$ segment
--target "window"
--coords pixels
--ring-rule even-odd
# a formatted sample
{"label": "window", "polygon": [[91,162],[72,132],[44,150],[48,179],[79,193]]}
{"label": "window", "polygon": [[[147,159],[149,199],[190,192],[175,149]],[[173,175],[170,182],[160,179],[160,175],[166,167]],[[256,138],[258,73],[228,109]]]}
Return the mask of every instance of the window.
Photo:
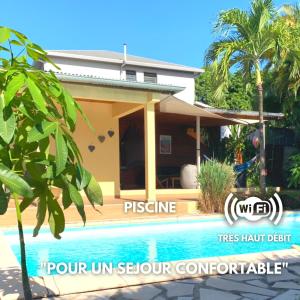
{"label": "window", "polygon": [[169,135],[160,135],[160,154],[172,154],[172,137]]}
{"label": "window", "polygon": [[136,81],[136,71],[130,70],[126,70],[126,80],[131,81]]}
{"label": "window", "polygon": [[158,74],[154,73],[145,72],[144,75],[144,82],[155,83],[157,83],[157,75]]}

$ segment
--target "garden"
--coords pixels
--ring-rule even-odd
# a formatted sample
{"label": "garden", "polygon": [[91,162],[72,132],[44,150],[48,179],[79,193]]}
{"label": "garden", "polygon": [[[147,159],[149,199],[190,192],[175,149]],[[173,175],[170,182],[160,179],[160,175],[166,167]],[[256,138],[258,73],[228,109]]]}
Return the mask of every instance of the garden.
{"label": "garden", "polygon": [[[199,177],[199,181],[202,188],[204,210],[215,211],[222,211],[226,196],[233,187],[253,188],[260,197],[266,197],[266,193],[272,194],[273,188],[280,187],[283,203],[286,209],[300,209],[300,116],[299,77],[300,73],[299,60],[300,7],[296,5],[284,5],[276,11],[272,1],[253,1],[250,11],[232,9],[220,13],[214,28],[217,38],[208,49],[206,56],[206,66],[205,73],[196,80],[196,97],[200,101],[217,108],[239,111],[259,111],[260,121],[258,125],[234,125],[229,128],[230,134],[224,137],[220,143],[216,143],[216,133],[212,130],[203,130],[202,136],[206,139],[210,154],[210,159],[203,164]],[[284,113],[284,119],[268,122],[263,121],[263,111]]]}

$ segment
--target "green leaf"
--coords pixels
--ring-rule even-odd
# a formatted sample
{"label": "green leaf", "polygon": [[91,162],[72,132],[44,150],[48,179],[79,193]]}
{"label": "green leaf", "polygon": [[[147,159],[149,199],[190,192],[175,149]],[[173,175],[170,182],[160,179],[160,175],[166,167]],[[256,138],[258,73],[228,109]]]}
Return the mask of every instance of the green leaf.
{"label": "green leaf", "polygon": [[17,195],[22,196],[26,198],[31,198],[33,197],[33,193],[30,187],[27,182],[15,173],[9,169],[4,165],[0,163],[0,180],[12,193],[16,193]]}
{"label": "green leaf", "polygon": [[27,108],[24,104],[25,103],[21,103],[19,106],[19,110],[29,119],[33,121],[34,121],[34,116],[31,115]]}
{"label": "green leaf", "polygon": [[85,188],[87,186],[91,179],[92,175],[85,169],[79,164],[77,164],[76,169],[76,184],[79,190],[81,190]]}
{"label": "green leaf", "polygon": [[35,83],[31,78],[28,78],[27,81],[28,87],[31,94],[33,98],[35,104],[38,109],[45,114],[49,113],[46,107],[46,103],[41,91]]}
{"label": "green leaf", "polygon": [[58,83],[54,82],[56,83],[51,83],[48,88],[50,93],[55,97],[58,98],[62,93],[62,87],[60,83]]}
{"label": "green leaf", "polygon": [[45,192],[42,192],[40,195],[38,202],[36,218],[37,218],[37,223],[35,227],[33,232],[33,236],[36,237],[38,235],[39,231],[45,220],[47,208],[47,197]]}
{"label": "green leaf", "polygon": [[42,139],[39,141],[39,148],[41,152],[45,153],[49,153],[50,141],[49,137]]}
{"label": "green leaf", "polygon": [[68,92],[64,90],[64,94],[63,92],[64,97],[64,101],[66,106],[67,116],[66,115],[67,120],[71,123],[71,129],[75,129],[74,128],[76,122],[77,114],[77,109],[75,104],[75,100],[72,97]]}
{"label": "green leaf", "polygon": [[65,168],[67,162],[68,154],[68,148],[61,130],[59,126],[57,126],[55,138],[56,146],[56,175],[59,175]]}
{"label": "green leaf", "polygon": [[[10,50],[8,48],[1,46],[0,47],[0,51],[10,52]],[[3,58],[0,58],[1,61],[8,61]]]}
{"label": "green leaf", "polygon": [[5,27],[0,27],[0,43],[4,43],[5,42],[9,39],[10,35],[11,34],[9,29]]}
{"label": "green leaf", "polygon": [[16,94],[25,83],[25,78],[24,74],[20,73],[15,76],[9,81],[5,91],[4,94],[5,101],[5,105],[8,106],[11,101],[15,96]]}
{"label": "green leaf", "polygon": [[85,122],[88,126],[91,129],[89,130],[95,131],[95,129],[89,120],[87,116],[82,109],[79,103],[75,101],[74,103],[77,109],[80,113]]}
{"label": "green leaf", "polygon": [[40,58],[40,54],[29,46],[27,46],[26,49],[28,56],[30,56],[34,61],[38,61]]}
{"label": "green leaf", "polygon": [[72,153],[73,153],[76,158],[78,162],[82,161],[82,157],[77,145],[76,144],[74,141],[72,136],[65,132],[65,136],[67,140],[67,143],[68,147]]}
{"label": "green leaf", "polygon": [[10,197],[9,193],[6,193],[3,188],[1,184],[0,185],[0,215],[4,215],[6,213],[8,206],[8,202],[9,204]]}
{"label": "green leaf", "polygon": [[46,121],[44,120],[31,129],[28,134],[28,139],[27,139],[29,143],[40,140],[47,137],[54,132],[57,127],[57,123],[56,122],[52,122]]}
{"label": "green leaf", "polygon": [[23,199],[20,204],[20,209],[22,213],[27,207],[28,207],[32,204],[35,199],[35,197],[31,197],[33,198],[23,198]]}
{"label": "green leaf", "polygon": [[101,189],[98,183],[94,177],[92,176],[90,181],[86,188],[84,189],[87,197],[90,202],[92,205],[96,204],[103,205],[103,197]]}
{"label": "green leaf", "polygon": [[5,143],[9,144],[13,137],[15,131],[16,123],[15,117],[13,111],[9,108],[5,108],[4,98],[2,94],[0,97],[0,135],[2,139],[3,139]]}
{"label": "green leaf", "polygon": [[53,171],[54,169],[52,165],[46,167],[46,171],[41,177],[41,178],[46,179],[53,179],[54,177],[54,171]]}
{"label": "green leaf", "polygon": [[13,34],[15,34],[17,38],[18,38],[21,43],[26,44],[24,43],[28,41],[27,37],[23,34],[17,31],[12,29],[11,32],[12,30]]}
{"label": "green leaf", "polygon": [[59,239],[61,238],[60,234],[64,231],[65,227],[65,220],[63,212],[56,199],[55,198],[54,199],[52,194],[49,194],[47,198],[48,209],[49,217],[48,221],[49,223],[50,229],[52,233],[55,238]]}
{"label": "green leaf", "polygon": [[9,42],[13,45],[20,46],[22,46],[22,43],[16,40],[12,40]]}
{"label": "green leaf", "polygon": [[67,185],[70,197],[72,201],[75,205],[84,223],[86,222],[86,217],[84,209],[84,205],[83,200],[80,193],[78,191],[75,186],[74,187],[71,183],[67,182]]}
{"label": "green leaf", "polygon": [[70,195],[68,189],[63,189],[62,197],[62,201],[64,209],[67,209],[72,203],[72,199],[71,201]]}

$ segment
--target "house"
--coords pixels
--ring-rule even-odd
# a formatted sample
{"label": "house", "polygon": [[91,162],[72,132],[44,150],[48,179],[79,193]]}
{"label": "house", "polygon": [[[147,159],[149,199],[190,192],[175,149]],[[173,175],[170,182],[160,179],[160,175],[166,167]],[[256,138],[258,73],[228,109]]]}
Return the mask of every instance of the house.
{"label": "house", "polygon": [[[126,191],[145,193],[146,199],[154,201],[158,191],[165,188],[178,186],[180,167],[185,164],[193,164],[200,168],[201,153],[200,148],[205,152],[205,145],[201,142],[200,127],[225,125],[245,122],[252,119],[256,122],[259,116],[245,111],[241,116],[238,112],[220,111],[213,111],[213,109],[195,101],[195,86],[194,79],[202,73],[202,69],[155,60],[127,54],[127,48],[125,44],[123,53],[107,51],[63,50],[54,50],[48,51],[48,55],[59,68],[59,70],[47,62],[39,66],[46,71],[53,70],[72,95],[79,103],[93,126],[93,132],[83,119],[79,118],[76,131],[74,137],[82,154],[85,167],[93,173],[101,186],[104,195],[117,197]],[[279,115],[269,115],[268,118],[275,118]],[[176,190],[169,189],[169,194]]]}

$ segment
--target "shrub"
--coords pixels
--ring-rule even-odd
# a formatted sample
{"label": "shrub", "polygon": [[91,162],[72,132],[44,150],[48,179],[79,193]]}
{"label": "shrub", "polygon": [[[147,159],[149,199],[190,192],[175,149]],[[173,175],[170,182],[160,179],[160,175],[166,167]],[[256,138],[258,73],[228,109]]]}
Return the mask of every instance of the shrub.
{"label": "shrub", "polygon": [[294,155],[293,155],[289,158],[291,162],[290,175],[288,179],[289,183],[288,186],[298,188],[300,185],[300,154],[296,154]]}
{"label": "shrub", "polygon": [[259,173],[260,175],[259,168],[259,164],[260,163],[256,162],[248,169],[247,174],[247,187],[259,187]]}
{"label": "shrub", "polygon": [[200,185],[202,193],[202,200],[200,203],[200,208],[207,212],[223,212],[224,208],[224,203],[226,198],[235,184],[236,176],[232,166],[226,163],[222,163],[215,160],[210,160],[201,165],[200,172],[197,179]]}

